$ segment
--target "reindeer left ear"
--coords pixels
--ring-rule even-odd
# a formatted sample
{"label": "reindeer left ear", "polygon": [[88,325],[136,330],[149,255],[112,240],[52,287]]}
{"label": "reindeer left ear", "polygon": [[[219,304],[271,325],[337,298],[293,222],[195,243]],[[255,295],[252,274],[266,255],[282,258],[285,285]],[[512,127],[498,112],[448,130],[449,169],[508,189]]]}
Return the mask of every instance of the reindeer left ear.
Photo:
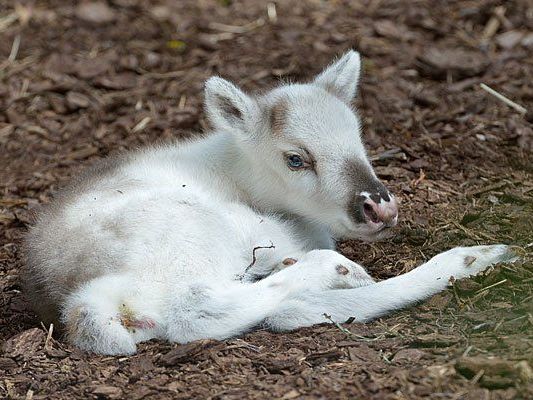
{"label": "reindeer left ear", "polygon": [[348,104],[355,98],[361,69],[361,62],[359,53],[351,50],[346,53],[337,61],[327,68],[315,78],[313,83],[323,88],[341,100]]}
{"label": "reindeer left ear", "polygon": [[242,135],[250,135],[251,131],[251,127],[258,113],[258,107],[254,99],[253,99],[236,86],[228,81],[219,77],[212,77],[206,82],[205,89],[205,106],[208,117],[213,125],[214,129],[238,133]]}

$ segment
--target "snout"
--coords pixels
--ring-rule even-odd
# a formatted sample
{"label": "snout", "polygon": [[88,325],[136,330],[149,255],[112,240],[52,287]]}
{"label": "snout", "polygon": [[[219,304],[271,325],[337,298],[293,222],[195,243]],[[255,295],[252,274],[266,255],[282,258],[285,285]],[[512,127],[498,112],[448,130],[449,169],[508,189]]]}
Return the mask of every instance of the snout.
{"label": "snout", "polygon": [[378,230],[395,226],[398,220],[398,203],[395,197],[391,194],[387,192],[377,193],[372,193],[363,192],[359,197],[357,213],[360,213],[359,218],[372,228]]}

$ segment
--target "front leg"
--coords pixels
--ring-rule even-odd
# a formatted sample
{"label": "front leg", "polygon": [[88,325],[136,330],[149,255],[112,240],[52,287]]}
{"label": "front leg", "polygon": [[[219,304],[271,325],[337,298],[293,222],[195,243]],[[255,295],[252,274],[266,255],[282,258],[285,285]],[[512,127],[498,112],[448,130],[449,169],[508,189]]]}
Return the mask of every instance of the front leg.
{"label": "front leg", "polygon": [[460,279],[475,275],[492,265],[502,262],[512,262],[518,258],[512,248],[505,245],[459,247],[440,254],[434,257],[426,263],[405,274],[367,286],[347,290],[311,291],[301,291],[283,303],[277,312],[268,317],[265,323],[273,330],[289,330],[326,322],[324,314],[330,315],[335,321],[342,322],[351,319],[361,322],[368,321],[395,310],[400,309],[427,298],[443,290],[455,279]]}

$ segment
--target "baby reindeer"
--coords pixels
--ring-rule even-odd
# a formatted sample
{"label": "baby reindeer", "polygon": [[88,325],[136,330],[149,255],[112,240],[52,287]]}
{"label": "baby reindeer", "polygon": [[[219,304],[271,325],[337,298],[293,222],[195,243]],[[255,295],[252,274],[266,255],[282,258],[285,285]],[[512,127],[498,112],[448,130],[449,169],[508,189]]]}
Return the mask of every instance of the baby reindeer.
{"label": "baby reindeer", "polygon": [[458,279],[478,273],[494,263],[514,259],[514,254],[504,245],[451,249],[402,276],[375,283],[363,268],[334,251],[334,238],[381,239],[398,222],[398,201],[376,177],[360,137],[360,121],[350,105],[355,96],[361,68],[359,54],[351,50],[309,83],[283,85],[261,96],[251,96],[219,76],[206,81],[205,108],[214,130],[209,136],[188,142],[143,149],[102,161],[73,181],[40,215],[27,237],[26,291],[43,321],[61,323],[69,341],[82,349],[105,354],[133,354],[137,343],[154,337],[182,343],[203,338],[225,339],[262,325],[278,332],[325,322],[324,313],[341,322],[347,320],[366,321],[411,304],[445,289],[451,277]]}

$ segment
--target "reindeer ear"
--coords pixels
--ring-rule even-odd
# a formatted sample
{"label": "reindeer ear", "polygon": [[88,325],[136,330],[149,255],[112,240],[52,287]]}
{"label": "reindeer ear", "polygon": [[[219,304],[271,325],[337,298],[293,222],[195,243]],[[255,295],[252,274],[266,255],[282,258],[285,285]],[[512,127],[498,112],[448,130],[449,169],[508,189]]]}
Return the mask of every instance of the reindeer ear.
{"label": "reindeer ear", "polygon": [[258,106],[255,101],[236,86],[228,81],[218,77],[212,77],[206,82],[205,89],[205,106],[208,117],[214,128],[219,130],[234,131],[238,130],[242,133],[248,133],[252,121],[258,111]]}
{"label": "reindeer ear", "polygon": [[352,50],[350,50],[339,59],[317,76],[314,81],[315,84],[323,88],[341,100],[348,104],[355,98],[361,69],[361,62],[359,53]]}

